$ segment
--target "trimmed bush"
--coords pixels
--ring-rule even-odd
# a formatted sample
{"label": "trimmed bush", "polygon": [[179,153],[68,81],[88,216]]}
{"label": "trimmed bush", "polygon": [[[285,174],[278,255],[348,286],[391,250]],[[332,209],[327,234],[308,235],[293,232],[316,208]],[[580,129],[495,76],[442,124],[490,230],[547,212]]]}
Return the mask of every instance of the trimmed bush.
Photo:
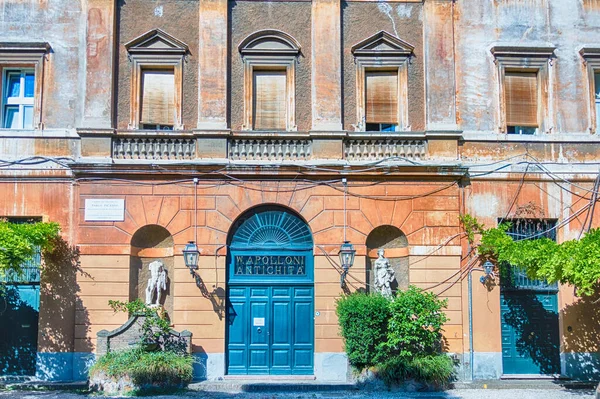
{"label": "trimmed bush", "polygon": [[433,293],[426,292],[411,285],[406,291],[399,291],[389,305],[391,315],[388,325],[387,341],[385,345],[389,348],[389,353],[405,358],[412,358],[418,356],[432,355],[440,352],[442,348],[442,326],[448,320],[443,310],[447,305],[447,301],[438,299]]}
{"label": "trimmed bush", "polygon": [[[172,388],[183,388],[192,381],[194,360],[191,355],[184,355],[170,351],[164,351],[148,352],[138,348],[129,350],[110,352],[98,358],[96,362],[89,371],[91,383],[97,380],[111,380],[117,390],[138,393],[146,391],[161,390]],[[103,387],[98,387],[106,392],[116,390],[112,388],[107,390],[104,385]]]}
{"label": "trimmed bush", "polygon": [[381,295],[373,295],[362,293],[354,293],[338,299],[336,311],[341,329],[341,334],[345,342],[345,348],[350,364],[359,370],[373,366],[387,358],[387,352],[384,346],[390,316],[389,301]]}
{"label": "trimmed bush", "polygon": [[408,358],[397,356],[390,359],[379,366],[377,374],[388,386],[397,385],[409,380],[413,380],[424,383],[433,385],[437,388],[446,386],[454,377],[454,367],[452,359],[446,355],[442,354],[431,355]]}

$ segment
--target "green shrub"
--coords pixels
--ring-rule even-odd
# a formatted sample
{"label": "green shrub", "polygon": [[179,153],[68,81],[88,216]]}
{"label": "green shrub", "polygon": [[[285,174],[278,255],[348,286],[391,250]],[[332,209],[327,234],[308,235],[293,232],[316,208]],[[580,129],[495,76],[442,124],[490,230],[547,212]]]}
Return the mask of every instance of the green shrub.
{"label": "green shrub", "polygon": [[98,358],[89,371],[90,376],[103,373],[109,378],[117,380],[125,376],[129,377],[138,386],[166,387],[171,386],[184,386],[192,381],[194,360],[191,355],[184,355],[169,351],[146,352],[140,348],[110,352]]}
{"label": "green shrub", "polygon": [[388,386],[398,384],[408,379],[413,379],[419,382],[431,384],[442,387],[448,384],[454,378],[454,367],[452,359],[446,355],[442,354],[437,354],[433,355],[421,356],[410,358],[396,356],[383,363],[378,369],[377,374]]}
{"label": "green shrub", "polygon": [[350,364],[360,370],[374,365],[384,360],[388,356],[385,347],[388,319],[390,318],[389,301],[381,295],[373,295],[362,293],[355,293],[338,298],[336,311],[341,329],[341,334],[345,342],[345,348]]}
{"label": "green shrub", "polygon": [[436,295],[426,292],[411,285],[406,291],[399,291],[389,305],[391,315],[388,323],[387,340],[385,344],[390,354],[394,354],[404,358],[410,358],[438,353],[441,349],[442,335],[442,326],[448,320],[443,310],[447,305],[447,301],[438,299]]}

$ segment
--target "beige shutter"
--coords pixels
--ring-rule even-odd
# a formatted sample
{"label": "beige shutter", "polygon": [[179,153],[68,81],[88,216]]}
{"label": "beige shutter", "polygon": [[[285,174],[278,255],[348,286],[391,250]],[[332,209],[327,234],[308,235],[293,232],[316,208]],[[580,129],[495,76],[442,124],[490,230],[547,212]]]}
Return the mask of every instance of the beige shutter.
{"label": "beige shutter", "polygon": [[175,91],[174,84],[174,75],[173,71],[143,71],[142,76],[142,102],[141,123],[148,124],[173,125],[175,118],[175,114],[174,95]]}
{"label": "beige shutter", "polygon": [[507,126],[515,126],[538,127],[537,73],[533,72],[505,72],[505,79],[506,122]]}
{"label": "beige shutter", "polygon": [[381,123],[398,124],[398,71],[383,71],[381,72],[366,72],[366,123]]}
{"label": "beige shutter", "polygon": [[287,109],[286,88],[286,71],[254,71],[254,113],[253,118],[255,130],[286,130]]}

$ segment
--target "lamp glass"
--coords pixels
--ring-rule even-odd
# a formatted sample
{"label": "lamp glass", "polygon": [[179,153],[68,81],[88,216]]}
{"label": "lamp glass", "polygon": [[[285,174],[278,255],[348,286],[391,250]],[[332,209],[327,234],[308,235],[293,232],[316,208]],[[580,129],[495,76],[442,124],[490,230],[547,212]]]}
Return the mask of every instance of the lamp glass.
{"label": "lamp glass", "polygon": [[355,251],[354,247],[349,241],[345,241],[340,248],[339,254],[341,266],[347,271],[354,263]]}
{"label": "lamp glass", "polygon": [[483,266],[484,271],[486,275],[488,275],[492,273],[494,266],[494,265],[492,262],[488,261],[486,261]]}
{"label": "lamp glass", "polygon": [[185,264],[190,269],[197,269],[199,253],[198,249],[194,241],[190,241],[186,246],[183,251]]}

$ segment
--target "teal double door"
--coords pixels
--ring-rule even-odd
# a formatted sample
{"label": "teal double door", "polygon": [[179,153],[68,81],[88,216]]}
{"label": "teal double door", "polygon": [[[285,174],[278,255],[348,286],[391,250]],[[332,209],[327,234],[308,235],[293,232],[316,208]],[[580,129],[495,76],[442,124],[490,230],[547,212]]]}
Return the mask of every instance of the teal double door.
{"label": "teal double door", "polygon": [[261,285],[239,286],[234,285],[229,287],[228,340],[228,374],[235,375],[308,375],[313,374],[314,338],[313,317],[313,287],[302,285]]}
{"label": "teal double door", "polygon": [[264,206],[255,209],[241,216],[234,224],[228,255],[226,342],[226,361],[227,375],[310,375],[314,374],[314,267],[312,235],[306,223],[296,214],[280,207]]}

